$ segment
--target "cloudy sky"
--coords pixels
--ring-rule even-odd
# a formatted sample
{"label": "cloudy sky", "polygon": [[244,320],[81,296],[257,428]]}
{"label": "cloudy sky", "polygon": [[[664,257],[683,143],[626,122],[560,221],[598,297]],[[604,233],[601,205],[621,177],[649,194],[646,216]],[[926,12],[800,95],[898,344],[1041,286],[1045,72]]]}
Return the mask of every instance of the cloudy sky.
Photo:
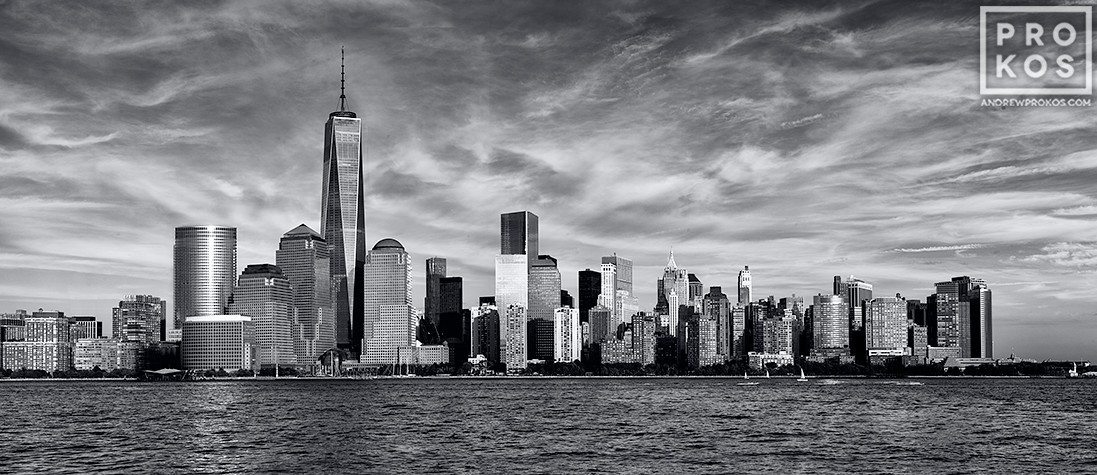
{"label": "cloudy sky", "polygon": [[636,290],[644,308],[655,304],[655,282],[672,247],[677,261],[708,285],[734,286],[737,271],[749,264],[758,296],[827,293],[833,275],[855,275],[875,284],[876,294],[925,298],[934,283],[962,274],[986,279],[994,292],[995,352],[1041,358],[1097,358],[1097,121],[1091,108],[982,108],[978,88],[978,4],[918,2],[808,3],[692,2],[685,6],[653,2],[380,2],[372,3],[144,3],[6,2],[0,4],[0,311],[43,308],[103,317],[124,294],[150,293],[171,299],[171,249],[175,225],[222,224],[239,227],[239,265],[273,261],[279,235],[301,223],[318,228],[324,120],[338,105],[339,46],[346,45],[349,105],[364,118],[367,179],[367,241],[396,237],[415,257],[416,300],[422,300],[423,260],[434,255],[448,257],[451,273],[466,277],[466,306],[492,291],[499,213],[527,209],[541,216],[542,250],[559,258],[566,288],[575,293],[578,272],[612,251],[636,261]]}

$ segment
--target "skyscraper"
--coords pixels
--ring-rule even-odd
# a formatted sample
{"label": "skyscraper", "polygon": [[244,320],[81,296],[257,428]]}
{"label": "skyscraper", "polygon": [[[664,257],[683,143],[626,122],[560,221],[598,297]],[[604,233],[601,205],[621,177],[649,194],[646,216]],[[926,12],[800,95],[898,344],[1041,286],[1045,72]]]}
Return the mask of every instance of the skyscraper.
{"label": "skyscraper", "polygon": [[[518,335],[510,333],[519,327],[513,319],[519,314],[528,319],[531,302],[531,265],[538,260],[538,216],[527,211],[500,214],[500,254],[496,256],[495,269],[495,298],[500,317],[500,336],[502,357],[509,370],[524,368],[527,348],[527,324],[524,320]],[[516,351],[520,346],[523,359],[519,368]],[[560,298],[558,286],[553,300]]]}
{"label": "skyscraper", "polygon": [[237,261],[237,231],[235,227],[212,226],[186,226],[175,228],[174,261],[174,311],[173,328],[181,330],[185,317],[224,314],[235,284]]}
{"label": "skyscraper", "polygon": [[531,263],[529,278],[529,293],[527,315],[529,323],[528,327],[527,346],[530,359],[551,360],[554,356],[554,327],[555,309],[559,307],[561,284],[561,278],[557,265],[557,260],[548,255],[540,255]]}
{"label": "skyscraper", "polygon": [[330,246],[330,275],[333,286],[332,306],[336,316],[336,337],[338,346],[360,354],[360,342],[363,337],[363,313],[361,307],[363,301],[362,270],[366,253],[365,232],[364,186],[362,160],[362,135],[361,118],[346,109],[345,78],[341,79],[340,110],[330,113],[325,126],[321,215],[321,235]]}
{"label": "skyscraper", "polygon": [[689,304],[700,310],[703,306],[702,300],[704,296],[703,284],[696,275],[692,273],[688,273],[687,278],[688,278]]}
{"label": "skyscraper", "polygon": [[521,211],[501,214],[501,231],[500,235],[501,249],[500,254],[511,255],[523,254],[535,259],[538,254],[538,216],[528,211]]}
{"label": "skyscraper", "polygon": [[102,322],[97,321],[94,316],[75,316],[70,317],[71,335],[72,342],[86,338],[98,338],[102,337]]}
{"label": "skyscraper", "polygon": [[959,321],[959,284],[953,281],[935,283],[936,293],[930,297],[932,305],[927,305],[927,318],[932,322],[928,322],[930,345],[940,347],[952,347],[961,348],[961,357],[965,353],[964,349],[969,346],[961,343],[961,326]]}
{"label": "skyscraper", "polygon": [[589,310],[598,304],[598,297],[601,292],[601,272],[592,270],[589,268],[578,272],[578,308],[580,312],[580,318],[581,322],[589,322]]}
{"label": "skyscraper", "polygon": [[424,317],[427,322],[437,330],[439,324],[440,304],[441,295],[440,280],[447,276],[447,263],[445,258],[437,257],[431,257],[426,260],[426,284],[425,291],[426,295],[424,303]]}
{"label": "skyscraper", "polygon": [[738,279],[738,303],[739,303],[745,306],[752,301],[752,278],[749,270],[749,266],[745,266],[743,270],[739,272]]}
{"label": "skyscraper", "polygon": [[332,308],[330,272],[331,268],[329,248],[325,239],[306,225],[302,224],[282,235],[276,255],[276,263],[293,287],[293,305],[297,311],[293,329],[294,351],[298,365],[307,366],[315,364],[323,353],[336,346],[335,326],[335,316]]}
{"label": "skyscraper", "polygon": [[463,278],[456,276],[439,278],[438,283],[437,316],[434,324],[438,332],[440,342],[449,342],[453,339],[461,339],[463,330],[462,314],[463,306]]}
{"label": "skyscraper", "polygon": [[363,270],[364,299],[362,307],[363,315],[363,337],[360,361],[368,365],[382,365],[391,364],[397,356],[397,348],[414,345],[415,341],[417,318],[411,299],[411,265],[410,256],[399,242],[390,238],[380,240],[366,255]]}
{"label": "skyscraper", "polygon": [[161,324],[165,320],[166,302],[157,297],[149,295],[129,295],[119,302],[112,312],[112,323],[114,339],[128,342],[140,342],[146,345],[155,344],[166,336],[161,334]]}
{"label": "skyscraper", "polygon": [[838,356],[850,356],[849,345],[849,310],[844,298],[840,296],[819,294],[814,297],[814,304],[812,308],[813,324],[813,342],[812,355],[829,357]]}
{"label": "skyscraper", "polygon": [[620,257],[615,254],[608,256],[604,256],[601,260],[601,273],[600,277],[601,289],[597,303],[606,307],[611,310],[611,317],[610,326],[615,329],[619,325],[626,322],[632,315],[625,315],[622,309],[622,302],[627,306],[631,306],[631,299],[628,303],[619,301],[619,296],[630,298],[634,296],[633,291],[633,264],[631,260]]}
{"label": "skyscraper", "polygon": [[501,316],[501,343],[500,353],[508,373],[516,373],[526,369],[528,361],[528,356],[526,332],[528,320],[525,307],[511,305],[507,307],[505,316]]}
{"label": "skyscraper", "polygon": [[667,302],[667,317],[666,321],[667,331],[672,335],[679,335],[679,326],[684,325],[685,321],[681,320],[681,306],[691,306],[690,298],[690,289],[687,271],[678,267],[674,259],[673,251],[671,251],[659,286],[663,291],[662,299]]}
{"label": "skyscraper", "polygon": [[471,323],[470,348],[469,356],[474,357],[481,354],[489,361],[493,363],[502,363],[500,353],[500,316],[496,307],[489,304],[481,304],[478,308],[474,309]]}
{"label": "skyscraper", "polygon": [[293,332],[295,312],[293,290],[289,280],[278,266],[270,264],[255,264],[247,266],[238,279],[238,283],[234,290],[229,310],[230,314],[250,317],[254,327],[256,355],[260,366],[295,366],[297,362],[294,345]]}
{"label": "skyscraper", "polygon": [[703,309],[702,313],[707,316],[716,320],[716,351],[725,360],[729,358],[732,354],[732,349],[733,345],[731,339],[733,332],[731,326],[731,311],[730,302],[727,296],[722,292],[722,288],[718,286],[712,286],[708,294],[703,297]]}
{"label": "skyscraper", "polygon": [[908,346],[908,334],[907,305],[905,300],[893,297],[875,298],[866,303],[865,331],[866,346],[869,351],[876,350],[899,350]]}
{"label": "skyscraper", "polygon": [[992,306],[991,291],[985,282],[979,280],[974,282],[968,293],[968,299],[970,307],[972,334],[972,357],[983,358],[993,358]]}
{"label": "skyscraper", "polygon": [[554,310],[554,360],[558,362],[572,362],[580,359],[582,343],[578,310],[573,308],[561,307]]}

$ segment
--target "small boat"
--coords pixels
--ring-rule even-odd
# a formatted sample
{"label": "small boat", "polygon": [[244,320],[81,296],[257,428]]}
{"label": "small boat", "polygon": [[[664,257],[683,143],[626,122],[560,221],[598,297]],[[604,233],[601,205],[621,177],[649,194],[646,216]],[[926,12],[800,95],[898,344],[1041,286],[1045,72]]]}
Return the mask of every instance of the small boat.
{"label": "small boat", "polygon": [[756,386],[760,384],[757,382],[741,382],[736,384],[739,386]]}
{"label": "small boat", "polygon": [[747,373],[748,372],[744,372],[743,378],[744,380],[748,380],[750,379]]}
{"label": "small boat", "polygon": [[1076,363],[1072,363],[1073,365],[1073,369],[1068,372],[1067,377],[1068,378],[1072,379],[1077,378],[1080,376],[1077,370],[1077,365]]}
{"label": "small boat", "polygon": [[802,382],[806,382],[808,381],[802,367],[800,369],[801,374],[799,379],[797,379],[797,381]]}
{"label": "small boat", "polygon": [[770,378],[770,374],[768,370],[768,369],[767,367],[765,376],[767,379]]}

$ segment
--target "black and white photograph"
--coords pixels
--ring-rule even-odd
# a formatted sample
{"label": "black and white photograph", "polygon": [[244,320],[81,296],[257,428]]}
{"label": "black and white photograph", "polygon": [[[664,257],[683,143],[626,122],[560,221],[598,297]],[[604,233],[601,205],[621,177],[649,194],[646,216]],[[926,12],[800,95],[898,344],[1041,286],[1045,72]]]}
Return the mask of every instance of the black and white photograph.
{"label": "black and white photograph", "polygon": [[1030,1],[284,0],[120,1],[0,0],[0,473],[1080,473],[1097,471],[1097,123],[1093,101],[1093,5],[1097,0]]}

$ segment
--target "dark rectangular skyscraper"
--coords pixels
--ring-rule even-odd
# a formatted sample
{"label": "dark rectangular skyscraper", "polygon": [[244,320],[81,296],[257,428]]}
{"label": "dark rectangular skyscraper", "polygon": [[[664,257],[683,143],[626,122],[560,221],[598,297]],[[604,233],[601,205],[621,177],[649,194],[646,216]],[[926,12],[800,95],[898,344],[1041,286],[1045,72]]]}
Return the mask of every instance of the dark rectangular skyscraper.
{"label": "dark rectangular skyscraper", "polygon": [[531,260],[536,259],[538,255],[538,217],[533,213],[526,211],[507,213],[501,215],[501,249],[500,254],[508,255],[523,254],[530,256]]}
{"label": "dark rectangular skyscraper", "polygon": [[445,258],[437,257],[433,257],[426,260],[426,284],[425,291],[426,295],[424,305],[424,318],[437,328],[439,321],[441,292],[439,280],[447,276],[447,263]]}
{"label": "dark rectangular skyscraper", "polygon": [[580,313],[580,322],[589,322],[589,310],[598,304],[598,297],[601,291],[601,272],[589,268],[578,272],[578,306]]}

